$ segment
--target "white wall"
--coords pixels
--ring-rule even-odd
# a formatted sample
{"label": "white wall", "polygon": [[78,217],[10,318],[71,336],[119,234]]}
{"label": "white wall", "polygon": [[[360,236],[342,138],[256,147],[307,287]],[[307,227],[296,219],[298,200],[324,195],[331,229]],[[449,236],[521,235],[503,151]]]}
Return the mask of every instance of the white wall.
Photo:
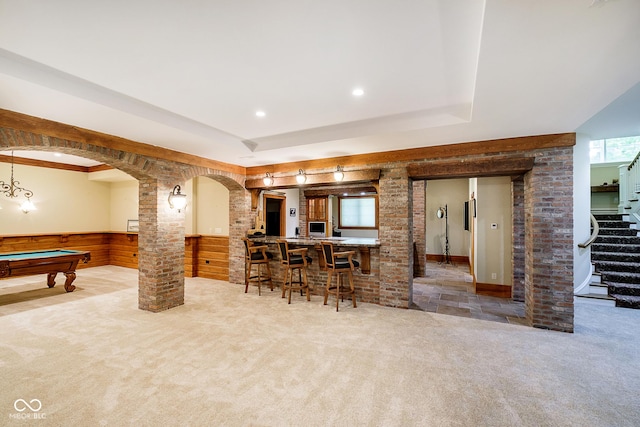
{"label": "white wall", "polygon": [[481,283],[512,285],[512,244],[511,240],[512,222],[511,181],[509,177],[494,177],[490,178],[477,178],[477,214],[476,227],[477,237],[477,249],[476,280]]}
{"label": "white wall", "polygon": [[[90,181],[87,173],[20,165],[14,165],[14,179],[20,182],[20,186],[33,191],[34,195],[31,199],[37,210],[25,214],[18,208],[24,198],[11,199],[3,196],[0,200],[0,234],[5,235],[45,233],[105,231],[110,230],[110,183]],[[11,163],[0,163],[0,180],[10,181]]]}
{"label": "white wall", "polygon": [[[577,134],[574,148],[573,159],[573,194],[573,212],[574,222],[573,226],[574,242],[574,291],[577,293],[589,293],[589,289],[588,285],[591,278],[591,248],[581,249],[576,245],[587,240],[591,234],[590,227],[590,201],[591,203],[590,185],[599,185],[605,181],[593,184],[590,178],[591,172],[589,150],[589,139],[587,135]],[[597,178],[597,182],[603,179],[603,176]],[[616,174],[611,177],[615,178]]]}
{"label": "white wall", "polygon": [[132,178],[132,180],[109,183],[110,191],[110,226],[108,231],[112,231],[123,232],[127,231],[127,220],[138,220],[138,208],[139,188],[138,181]]}
{"label": "white wall", "polygon": [[[138,219],[138,200],[139,196],[138,181],[122,172],[114,170],[88,173],[22,165],[14,165],[14,178],[20,181],[20,185],[34,191],[32,200],[38,210],[25,214],[18,207],[25,200],[22,196],[17,199],[0,198],[0,235],[75,232],[97,232],[108,231],[125,232],[127,228],[127,220]],[[187,194],[187,205],[185,213],[185,230],[187,234],[200,234],[229,236],[229,192],[223,185],[209,178],[198,177],[186,182],[182,187],[182,193]],[[9,181],[11,164],[0,162],[0,180]]]}
{"label": "white wall", "polygon": [[464,230],[464,202],[469,200],[469,179],[450,179],[448,180],[431,180],[426,182],[425,213],[425,219],[426,227],[425,234],[427,254],[443,254],[445,250],[445,219],[437,218],[436,213],[439,207],[447,206],[448,215],[449,233],[450,255],[465,256],[469,254],[470,233]]}
{"label": "white wall", "polygon": [[192,206],[196,213],[195,226],[192,233],[196,234],[229,236],[229,193],[228,189],[218,182],[210,178],[204,177],[197,177],[193,179],[193,189]]}
{"label": "white wall", "polygon": [[[281,190],[285,193],[286,201],[286,213],[285,211],[286,219],[286,227],[285,236],[291,237],[295,236],[295,228],[299,226],[300,211],[299,207],[299,203],[300,197],[299,195],[301,190],[295,188],[289,189]],[[292,217],[291,212],[292,208],[295,210],[295,214]],[[303,234],[303,230],[300,230],[300,234]]]}

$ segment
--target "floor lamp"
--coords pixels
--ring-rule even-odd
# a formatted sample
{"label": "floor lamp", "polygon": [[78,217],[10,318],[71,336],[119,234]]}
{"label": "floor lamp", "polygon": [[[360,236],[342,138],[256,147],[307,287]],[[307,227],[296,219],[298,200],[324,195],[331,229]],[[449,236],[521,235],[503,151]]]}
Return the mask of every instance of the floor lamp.
{"label": "floor lamp", "polygon": [[444,217],[445,221],[445,243],[444,260],[439,264],[452,264],[450,257],[450,250],[448,232],[448,208],[446,204],[444,208],[440,207],[437,212],[437,217],[441,219]]}

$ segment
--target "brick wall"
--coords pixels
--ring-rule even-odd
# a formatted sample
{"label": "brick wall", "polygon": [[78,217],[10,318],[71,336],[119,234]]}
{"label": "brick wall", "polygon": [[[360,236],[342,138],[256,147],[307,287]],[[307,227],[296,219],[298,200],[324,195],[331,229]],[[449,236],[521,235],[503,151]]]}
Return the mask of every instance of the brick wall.
{"label": "brick wall", "polygon": [[511,190],[512,204],[512,297],[514,301],[525,301],[525,210],[524,179],[512,180]]}
{"label": "brick wall", "polygon": [[421,180],[419,181],[413,181],[413,239],[415,246],[414,250],[413,269],[413,273],[414,277],[419,277],[424,276],[425,272],[426,254],[426,234],[425,225],[426,221],[425,212],[425,201],[426,181]]}
{"label": "brick wall", "polygon": [[573,166],[573,148],[557,148],[535,152],[535,167],[525,175],[525,310],[527,319],[532,326],[568,332],[573,332]]}
{"label": "brick wall", "polygon": [[412,188],[405,166],[382,170],[379,185],[379,238],[381,243],[380,252],[380,305],[408,308],[413,274],[411,267],[413,260],[413,220],[411,215],[412,209]]}
{"label": "brick wall", "polygon": [[184,213],[170,208],[167,199],[176,182],[162,182],[156,179],[145,178],[140,180],[139,189],[139,219],[140,225],[138,237],[139,247],[139,308],[154,312],[161,311],[184,304]]}

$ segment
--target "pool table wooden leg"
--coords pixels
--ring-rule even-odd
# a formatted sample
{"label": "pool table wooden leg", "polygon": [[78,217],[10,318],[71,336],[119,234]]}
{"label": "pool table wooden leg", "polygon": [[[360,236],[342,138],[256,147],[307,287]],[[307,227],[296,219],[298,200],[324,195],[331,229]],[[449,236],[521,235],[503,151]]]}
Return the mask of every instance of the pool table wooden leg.
{"label": "pool table wooden leg", "polygon": [[72,292],[77,288],[71,283],[75,280],[76,276],[76,272],[67,272],[65,273],[64,273],[66,277],[66,281],[65,282],[64,287],[67,292]]}
{"label": "pool table wooden leg", "polygon": [[57,275],[57,272],[49,272],[47,276],[47,284],[49,288],[50,288],[54,287],[55,283],[55,279]]}

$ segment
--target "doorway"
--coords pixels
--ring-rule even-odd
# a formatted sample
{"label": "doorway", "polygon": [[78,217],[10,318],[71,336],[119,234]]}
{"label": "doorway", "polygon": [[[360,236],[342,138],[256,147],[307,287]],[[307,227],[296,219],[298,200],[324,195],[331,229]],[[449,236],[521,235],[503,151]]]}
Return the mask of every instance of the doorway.
{"label": "doorway", "polygon": [[264,197],[265,221],[265,234],[269,236],[284,236],[286,228],[285,217],[283,214],[285,210],[286,197],[282,195],[265,194]]}

